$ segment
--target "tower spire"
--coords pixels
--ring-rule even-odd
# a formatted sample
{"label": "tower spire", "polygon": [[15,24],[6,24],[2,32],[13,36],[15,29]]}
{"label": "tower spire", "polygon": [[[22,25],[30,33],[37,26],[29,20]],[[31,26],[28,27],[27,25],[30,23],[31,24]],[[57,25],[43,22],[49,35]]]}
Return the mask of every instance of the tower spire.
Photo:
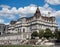
{"label": "tower spire", "polygon": [[37,8],[36,13],[40,13],[40,11],[38,7]]}
{"label": "tower spire", "polygon": [[35,14],[36,18],[37,17],[41,16],[40,9],[37,7]]}

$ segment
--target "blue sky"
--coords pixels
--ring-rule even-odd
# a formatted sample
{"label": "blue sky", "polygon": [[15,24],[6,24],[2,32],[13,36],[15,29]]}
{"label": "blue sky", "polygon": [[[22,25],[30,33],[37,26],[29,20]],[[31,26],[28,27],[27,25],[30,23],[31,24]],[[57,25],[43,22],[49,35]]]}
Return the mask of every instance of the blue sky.
{"label": "blue sky", "polygon": [[[58,23],[60,29],[60,0],[0,0],[0,23],[10,24],[8,23],[12,20],[17,20],[19,18],[23,17],[27,17],[32,16],[35,12],[37,6],[40,8],[42,15],[47,15],[48,12],[51,12],[51,16],[55,16]],[[34,9],[33,10],[33,8],[34,8]]]}

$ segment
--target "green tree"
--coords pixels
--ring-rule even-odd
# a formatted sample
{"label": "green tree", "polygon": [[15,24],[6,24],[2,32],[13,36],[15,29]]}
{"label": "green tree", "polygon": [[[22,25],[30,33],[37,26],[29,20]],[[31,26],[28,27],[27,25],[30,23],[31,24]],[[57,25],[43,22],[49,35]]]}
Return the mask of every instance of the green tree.
{"label": "green tree", "polygon": [[38,35],[37,31],[34,31],[31,35],[32,40],[34,37],[38,37]]}
{"label": "green tree", "polygon": [[42,38],[44,34],[44,30],[39,30],[39,38]]}
{"label": "green tree", "polygon": [[52,31],[48,28],[47,28],[44,33],[44,37],[48,39],[53,37]]}
{"label": "green tree", "polygon": [[58,29],[55,29],[54,36],[56,38],[58,38]]}
{"label": "green tree", "polygon": [[58,38],[56,39],[60,40],[60,31],[58,31]]}
{"label": "green tree", "polygon": [[55,29],[54,36],[56,39],[60,39],[60,31],[57,30],[59,29]]}

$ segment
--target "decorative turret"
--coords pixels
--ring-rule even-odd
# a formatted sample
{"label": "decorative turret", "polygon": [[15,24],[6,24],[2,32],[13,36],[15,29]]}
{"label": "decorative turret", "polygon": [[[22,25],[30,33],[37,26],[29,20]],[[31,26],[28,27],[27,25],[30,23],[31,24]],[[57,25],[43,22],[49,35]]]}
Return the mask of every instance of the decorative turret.
{"label": "decorative turret", "polygon": [[39,8],[37,6],[37,9],[34,15],[36,16],[37,19],[40,15],[41,17],[41,14]]}
{"label": "decorative turret", "polygon": [[38,7],[37,8],[36,13],[40,13],[40,11]]}

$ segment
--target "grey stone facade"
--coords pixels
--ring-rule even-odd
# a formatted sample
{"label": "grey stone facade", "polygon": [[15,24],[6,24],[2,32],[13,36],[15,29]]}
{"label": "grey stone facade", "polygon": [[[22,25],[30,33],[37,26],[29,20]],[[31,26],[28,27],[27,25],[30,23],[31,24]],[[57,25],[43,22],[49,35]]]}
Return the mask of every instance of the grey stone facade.
{"label": "grey stone facade", "polygon": [[0,24],[0,35],[3,35],[5,30],[5,25],[1,23]]}

